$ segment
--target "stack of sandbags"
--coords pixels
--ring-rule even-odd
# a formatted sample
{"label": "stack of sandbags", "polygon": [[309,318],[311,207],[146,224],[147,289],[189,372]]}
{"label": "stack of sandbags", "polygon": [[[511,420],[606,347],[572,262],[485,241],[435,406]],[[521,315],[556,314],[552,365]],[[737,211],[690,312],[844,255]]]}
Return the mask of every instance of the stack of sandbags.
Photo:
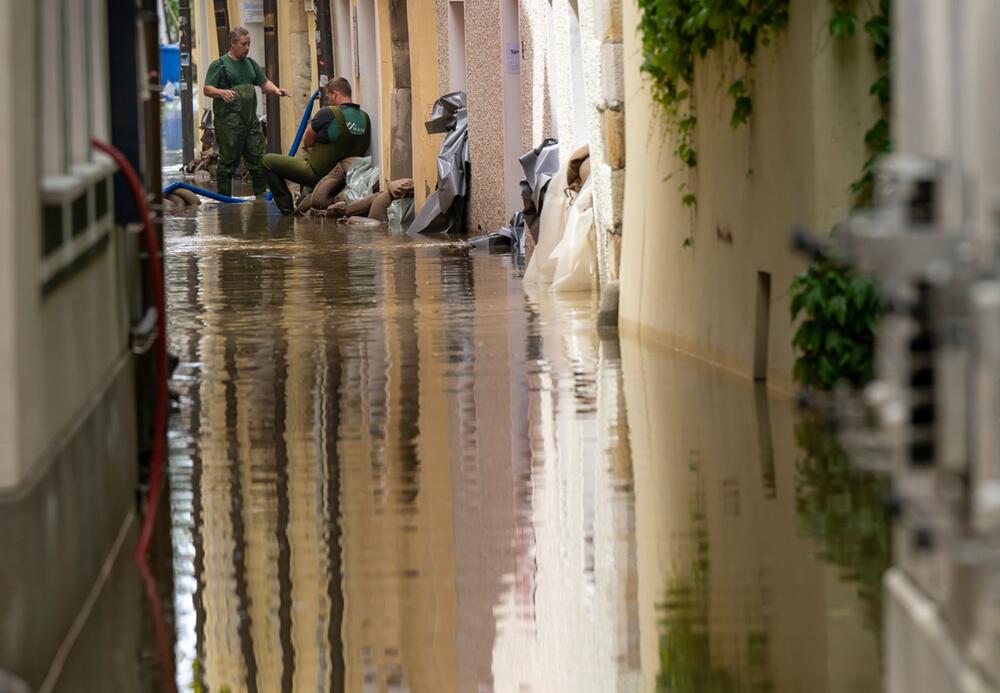
{"label": "stack of sandbags", "polygon": [[329,206],[336,202],[338,196],[345,190],[348,174],[359,157],[349,157],[340,162],[325,176],[320,180],[310,193],[302,198],[295,210],[295,214],[323,214]]}
{"label": "stack of sandbags", "polygon": [[206,173],[214,179],[217,161],[217,156],[212,149],[205,149],[195,158],[183,167],[184,172],[195,177],[197,180],[204,177],[197,174],[202,171]]}
{"label": "stack of sandbags", "polygon": [[189,207],[196,207],[201,204],[199,196],[189,190],[178,188],[163,198],[164,209],[170,211],[180,210]]}
{"label": "stack of sandbags", "polygon": [[363,221],[373,221],[379,223],[388,223],[388,206],[395,200],[414,196],[414,184],[412,179],[399,179],[388,183],[385,190],[358,201],[350,202],[342,200],[336,202],[327,208],[327,215],[354,223],[363,223]]}
{"label": "stack of sandbags", "polygon": [[216,173],[217,155],[215,148],[215,139],[211,119],[211,111],[206,111],[199,126],[202,133],[201,140],[201,151],[194,159],[183,167],[184,172],[192,176],[199,181],[204,181],[215,178]]}

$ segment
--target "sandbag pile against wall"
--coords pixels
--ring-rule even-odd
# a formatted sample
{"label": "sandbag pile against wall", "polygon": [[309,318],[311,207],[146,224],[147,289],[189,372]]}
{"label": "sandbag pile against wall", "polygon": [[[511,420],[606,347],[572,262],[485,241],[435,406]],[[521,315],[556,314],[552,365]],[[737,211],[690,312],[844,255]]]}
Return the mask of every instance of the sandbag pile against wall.
{"label": "sandbag pile against wall", "polygon": [[[325,176],[319,181],[313,191],[302,199],[294,211],[299,214],[324,214],[336,216],[344,216],[344,211],[347,207],[364,203],[362,215],[366,215],[372,201],[379,193],[379,183],[380,169],[373,164],[371,157],[350,157],[341,161]],[[408,184],[403,180],[391,182],[387,188],[387,192],[395,191],[396,197],[404,197]],[[405,179],[408,183],[410,193],[412,197],[412,180]],[[362,209],[360,205],[353,209]]]}
{"label": "sandbag pile against wall", "polygon": [[351,219],[366,218],[382,223],[389,223],[389,209],[393,202],[406,199],[412,199],[414,192],[414,184],[412,179],[407,178],[389,182],[384,191],[372,194],[359,200],[340,200],[327,209],[327,214],[336,218],[344,218]]}
{"label": "sandbag pile against wall", "polygon": [[163,198],[164,208],[168,210],[175,210],[187,207],[195,207],[201,204],[200,198],[194,193],[189,190],[179,188]]}

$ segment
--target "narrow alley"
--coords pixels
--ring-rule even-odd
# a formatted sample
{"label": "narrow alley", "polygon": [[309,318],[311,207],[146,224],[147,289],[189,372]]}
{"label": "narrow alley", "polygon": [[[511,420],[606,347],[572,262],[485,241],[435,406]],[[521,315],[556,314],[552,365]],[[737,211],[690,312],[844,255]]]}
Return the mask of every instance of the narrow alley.
{"label": "narrow alley", "polygon": [[1000,693],[1000,97],[1000,1],[985,0],[0,0],[0,357],[0,693]]}

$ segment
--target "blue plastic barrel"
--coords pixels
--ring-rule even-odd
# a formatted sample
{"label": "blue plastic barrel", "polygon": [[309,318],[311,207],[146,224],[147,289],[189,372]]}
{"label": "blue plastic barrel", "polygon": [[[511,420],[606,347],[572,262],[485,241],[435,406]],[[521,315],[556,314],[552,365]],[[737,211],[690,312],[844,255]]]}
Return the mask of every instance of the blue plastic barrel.
{"label": "blue plastic barrel", "polygon": [[168,81],[173,83],[179,88],[181,74],[180,57],[180,50],[178,44],[160,44],[160,62],[161,86],[165,86]]}

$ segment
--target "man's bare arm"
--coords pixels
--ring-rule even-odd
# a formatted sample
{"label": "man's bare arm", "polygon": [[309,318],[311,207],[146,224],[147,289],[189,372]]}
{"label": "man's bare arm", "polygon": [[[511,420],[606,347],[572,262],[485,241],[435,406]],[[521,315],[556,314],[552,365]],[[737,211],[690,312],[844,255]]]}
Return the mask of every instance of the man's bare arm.
{"label": "man's bare arm", "polygon": [[261,86],[262,91],[266,94],[275,94],[282,97],[287,97],[291,94],[285,89],[278,87],[269,80],[266,80]]}

